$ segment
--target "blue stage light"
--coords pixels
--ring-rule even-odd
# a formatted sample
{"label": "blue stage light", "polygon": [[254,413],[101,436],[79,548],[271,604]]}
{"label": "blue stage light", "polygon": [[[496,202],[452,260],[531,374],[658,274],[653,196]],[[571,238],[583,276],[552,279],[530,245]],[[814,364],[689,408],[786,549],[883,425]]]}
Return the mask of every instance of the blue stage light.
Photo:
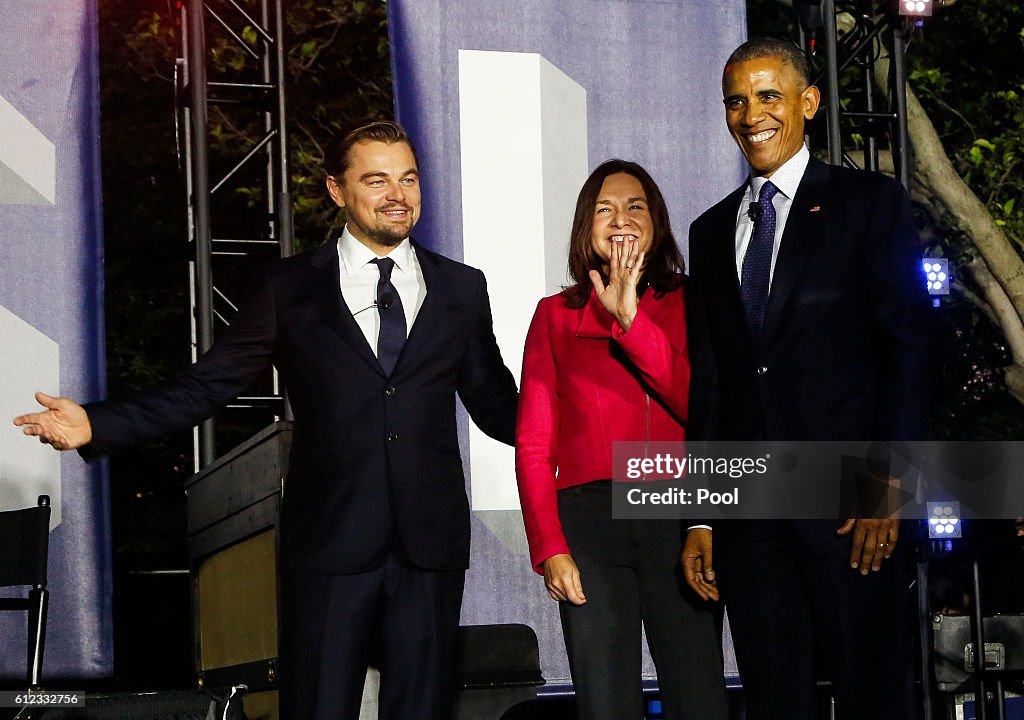
{"label": "blue stage light", "polygon": [[954,501],[928,502],[927,505],[929,538],[936,539],[958,538],[962,537],[960,517],[960,510],[959,503]]}
{"label": "blue stage light", "polygon": [[925,275],[926,287],[930,295],[949,295],[949,284],[948,261],[944,258],[924,258],[922,262],[922,268]]}

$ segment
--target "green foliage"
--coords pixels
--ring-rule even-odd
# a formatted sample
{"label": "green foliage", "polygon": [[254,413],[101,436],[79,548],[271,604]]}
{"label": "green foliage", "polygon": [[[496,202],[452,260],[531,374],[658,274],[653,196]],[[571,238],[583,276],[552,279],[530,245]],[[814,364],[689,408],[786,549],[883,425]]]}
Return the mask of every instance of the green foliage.
{"label": "green foliage", "polygon": [[971,2],[962,1],[937,13],[908,57],[912,67],[911,82],[939,132],[947,151],[961,176],[988,207],[996,221],[1021,249],[1024,232],[1024,213],[1015,200],[1024,190],[1024,167],[1020,164],[1024,137],[1024,64],[1024,3],[995,0],[975,0]]}
{"label": "green foliage", "polygon": [[287,23],[292,39],[288,54],[290,88],[289,95],[289,120],[291,131],[293,207],[297,239],[301,247],[308,247],[340,232],[343,219],[324,191],[323,149],[342,125],[365,118],[381,119],[393,117],[389,47],[387,42],[386,3],[382,0],[370,0],[365,2],[301,0],[289,4]]}
{"label": "green foliage", "polygon": [[[908,53],[911,84],[934,124],[955,167],[1019,250],[1024,250],[1024,207],[1016,200],[1024,191],[1024,169],[1020,163],[1024,139],[1024,64],[1024,3],[995,0],[960,0],[954,6],[938,10],[912,44]],[[936,382],[936,417],[939,435],[951,437],[1017,438],[1024,434],[1024,413],[1004,389],[1000,369],[1011,362],[1006,343],[997,326],[968,301],[954,295],[937,317],[936,330],[937,345],[943,354]],[[936,228],[930,239],[934,250],[952,259],[955,279],[971,288],[966,272],[955,268],[976,254],[970,239],[956,227]]]}

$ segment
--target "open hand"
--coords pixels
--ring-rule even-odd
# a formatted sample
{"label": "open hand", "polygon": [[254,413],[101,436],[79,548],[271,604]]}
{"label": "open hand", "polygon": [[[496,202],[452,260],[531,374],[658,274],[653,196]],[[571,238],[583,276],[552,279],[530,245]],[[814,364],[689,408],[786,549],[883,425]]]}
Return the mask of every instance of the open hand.
{"label": "open hand", "polygon": [[638,301],[637,288],[642,272],[645,260],[645,252],[638,250],[639,244],[634,239],[621,242],[612,243],[609,264],[609,276],[607,287],[598,271],[590,270],[589,275],[599,300],[608,312],[614,316],[622,328],[627,331],[636,315]]}
{"label": "open hand", "polygon": [[850,518],[836,532],[840,535],[852,534],[852,539],[850,560],[851,568],[860,570],[862,575],[881,570],[883,561],[889,559],[895,550],[899,534],[899,518],[878,519]]}
{"label": "open hand", "polygon": [[38,437],[40,442],[49,444],[58,450],[67,450],[79,448],[89,443],[92,439],[91,425],[87,414],[83,407],[69,398],[59,397],[55,398],[38,391],[34,396],[37,402],[45,407],[45,411],[27,414],[15,418],[13,424],[22,428],[25,435]]}
{"label": "open hand", "polygon": [[884,560],[888,560],[895,550],[899,536],[899,497],[900,483],[897,478],[890,477],[885,484],[881,507],[872,513],[886,516],[881,518],[848,518],[837,531],[838,536],[852,534],[850,564],[852,569],[859,570],[862,575],[880,571]]}

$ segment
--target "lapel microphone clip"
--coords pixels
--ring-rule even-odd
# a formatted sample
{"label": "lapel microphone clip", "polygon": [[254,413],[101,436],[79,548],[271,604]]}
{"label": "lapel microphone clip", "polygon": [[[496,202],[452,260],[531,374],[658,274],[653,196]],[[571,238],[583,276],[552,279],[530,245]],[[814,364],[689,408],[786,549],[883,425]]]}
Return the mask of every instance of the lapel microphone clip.
{"label": "lapel microphone clip", "polygon": [[394,304],[394,297],[392,293],[386,293],[381,297],[380,301],[375,301],[366,307],[352,313],[353,316],[357,315],[368,310],[374,309],[387,310]]}
{"label": "lapel microphone clip", "polygon": [[747,213],[749,218],[755,223],[759,221],[763,214],[763,208],[759,201],[755,201],[751,203],[750,201]]}

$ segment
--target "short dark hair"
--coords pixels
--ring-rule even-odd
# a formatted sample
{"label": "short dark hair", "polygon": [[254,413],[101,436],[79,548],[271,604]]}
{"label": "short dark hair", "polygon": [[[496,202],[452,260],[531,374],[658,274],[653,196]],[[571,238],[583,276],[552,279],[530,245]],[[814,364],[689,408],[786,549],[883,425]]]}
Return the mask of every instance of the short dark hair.
{"label": "short dark hair", "polygon": [[583,307],[587,303],[592,286],[589,276],[589,270],[602,270],[603,261],[593,251],[591,238],[594,212],[603,183],[611,174],[624,173],[636,178],[640,182],[645,194],[653,228],[652,244],[646,258],[646,268],[641,279],[641,288],[649,286],[657,292],[668,292],[680,286],[684,263],[671,229],[669,213],[661,191],[649,173],[637,163],[618,159],[610,159],[600,164],[585,181],[578,196],[570,238],[568,269],[573,285],[566,289],[566,305],[575,308]]}
{"label": "short dark hair", "polygon": [[343,175],[351,163],[351,148],[360,142],[377,141],[389,144],[404,143],[408,145],[418,166],[417,152],[405,130],[398,124],[392,121],[381,121],[377,120],[354,123],[344,128],[334,136],[325,153],[324,166],[327,175],[338,177]]}
{"label": "short dark hair", "polygon": [[794,69],[800,77],[803,87],[811,85],[810,72],[810,64],[804,52],[794,43],[782,39],[767,37],[755,37],[740,45],[729,57],[725,65],[724,72],[728,72],[729,68],[735,63],[764,58],[777,58]]}

